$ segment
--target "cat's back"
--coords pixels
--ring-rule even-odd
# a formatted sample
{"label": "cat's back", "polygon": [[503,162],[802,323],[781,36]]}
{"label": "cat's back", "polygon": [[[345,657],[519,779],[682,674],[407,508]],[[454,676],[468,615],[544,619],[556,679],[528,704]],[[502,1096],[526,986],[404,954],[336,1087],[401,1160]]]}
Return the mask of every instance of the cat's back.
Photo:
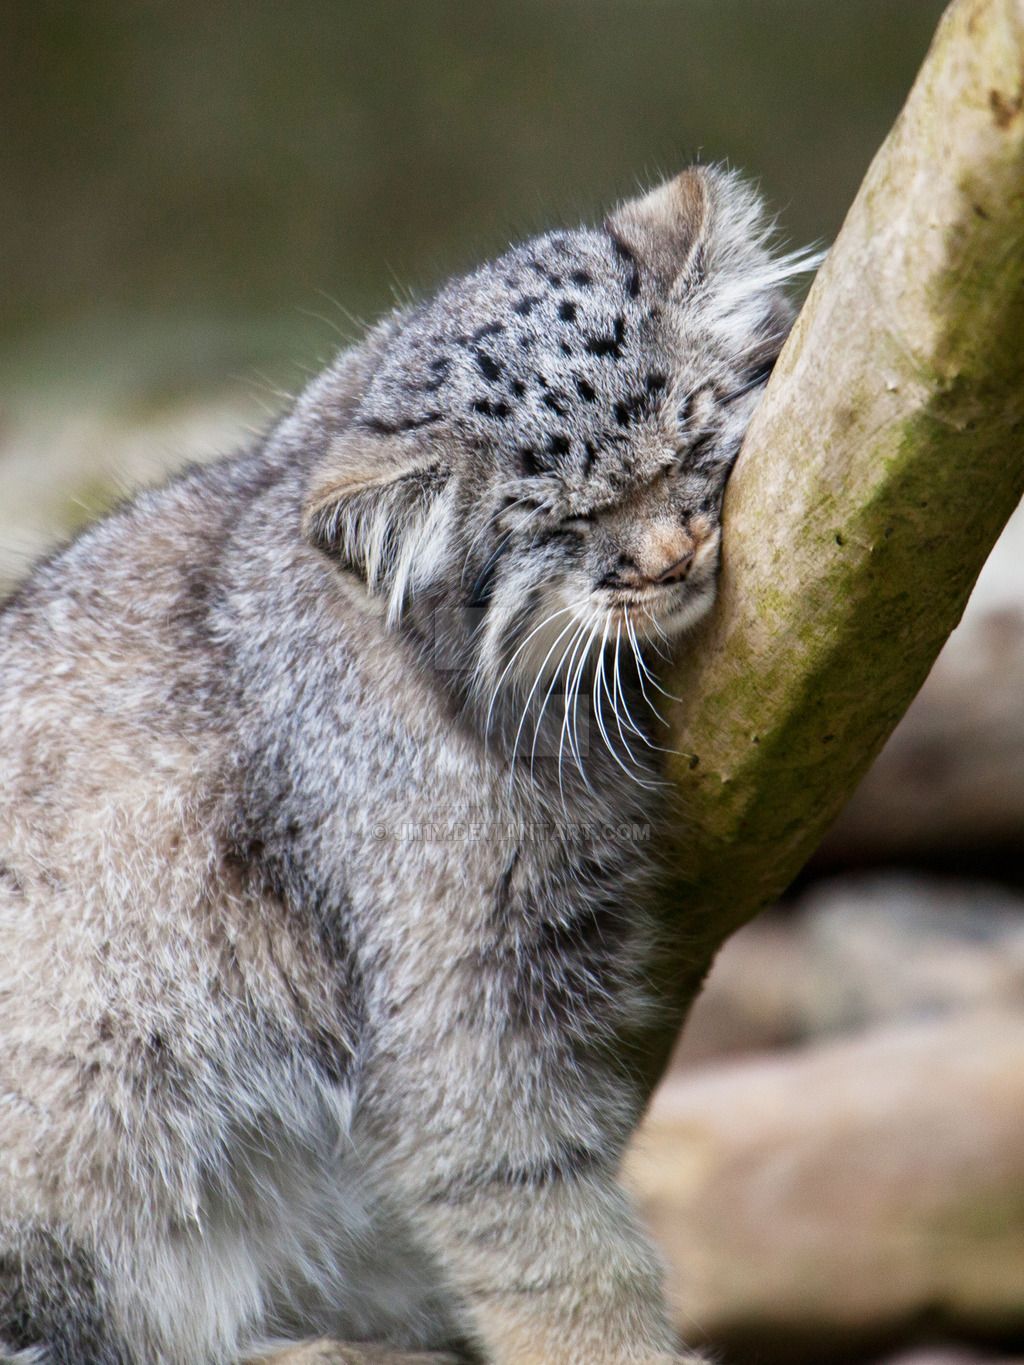
{"label": "cat's back", "polygon": [[161,489],[144,492],[40,565],[0,611],[0,959],[11,966],[0,974],[7,1012],[60,1000],[62,1010],[82,1013],[87,996],[164,971],[174,977],[168,944],[190,931],[217,875],[220,809],[235,747],[230,646],[217,625],[222,586],[221,565],[233,528],[275,484],[274,473],[256,453],[187,472]]}
{"label": "cat's back", "polygon": [[62,817],[79,823],[91,806],[105,805],[137,777],[153,778],[162,766],[196,761],[196,749],[208,746],[225,719],[223,648],[215,627],[218,568],[233,524],[268,483],[269,470],[253,455],[191,470],[162,488],[142,493],[38,566],[0,611],[0,806],[0,827],[18,816],[49,841],[59,837]]}

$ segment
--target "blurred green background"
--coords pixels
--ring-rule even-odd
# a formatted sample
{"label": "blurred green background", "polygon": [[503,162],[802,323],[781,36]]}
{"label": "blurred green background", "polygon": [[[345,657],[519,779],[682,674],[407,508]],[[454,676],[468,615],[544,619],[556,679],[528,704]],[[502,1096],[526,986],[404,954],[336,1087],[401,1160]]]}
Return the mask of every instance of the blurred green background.
{"label": "blurred green background", "polygon": [[450,0],[180,0],[133,4],[123,0],[43,1],[0,6],[0,181],[2,185],[0,361],[7,385],[75,385],[78,401],[103,389],[157,397],[246,375],[250,366],[289,388],[355,324],[403,297],[543,226],[598,216],[611,201],[694,157],[723,158],[758,177],[792,241],[831,238],[926,49],[941,7],[937,0],[540,0],[477,5]]}

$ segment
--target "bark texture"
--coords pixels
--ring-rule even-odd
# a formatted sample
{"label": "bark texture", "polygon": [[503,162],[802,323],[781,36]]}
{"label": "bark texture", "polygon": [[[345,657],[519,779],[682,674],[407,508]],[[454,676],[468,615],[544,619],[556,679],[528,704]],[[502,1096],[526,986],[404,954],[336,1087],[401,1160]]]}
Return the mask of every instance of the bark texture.
{"label": "bark texture", "polygon": [[1018,0],[955,0],[948,10],[904,110],[876,158],[805,305],[750,431],[727,493],[722,588],[719,605],[673,672],[673,779],[680,807],[673,873],[677,895],[684,896],[693,939],[712,951],[734,928],[781,891],[809,856],[915,694],[960,615],[983,563],[1024,489],[1024,7]]}

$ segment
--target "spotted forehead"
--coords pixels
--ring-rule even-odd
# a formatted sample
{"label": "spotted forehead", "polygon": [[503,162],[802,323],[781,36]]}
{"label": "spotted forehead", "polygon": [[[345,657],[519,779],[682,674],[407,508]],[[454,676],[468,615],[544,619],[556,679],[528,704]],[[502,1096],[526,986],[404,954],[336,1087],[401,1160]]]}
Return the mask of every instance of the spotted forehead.
{"label": "spotted forehead", "polygon": [[555,472],[572,482],[603,475],[614,484],[630,477],[630,431],[656,414],[668,391],[670,358],[660,340],[660,311],[632,254],[605,231],[587,230],[547,234],[514,248],[499,259],[452,283],[414,313],[393,344],[364,401],[364,420],[380,431],[397,431],[445,425],[500,452],[521,474]]}

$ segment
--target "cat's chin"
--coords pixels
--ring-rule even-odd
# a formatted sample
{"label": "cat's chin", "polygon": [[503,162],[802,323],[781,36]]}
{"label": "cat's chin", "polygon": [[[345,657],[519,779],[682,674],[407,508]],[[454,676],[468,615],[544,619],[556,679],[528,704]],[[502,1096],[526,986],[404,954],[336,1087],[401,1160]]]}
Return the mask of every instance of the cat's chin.
{"label": "cat's chin", "polygon": [[645,613],[646,619],[634,618],[640,638],[673,640],[690,629],[706,616],[714,602],[716,594],[716,583],[712,580],[700,585],[688,585],[676,595],[675,600],[649,613]]}

